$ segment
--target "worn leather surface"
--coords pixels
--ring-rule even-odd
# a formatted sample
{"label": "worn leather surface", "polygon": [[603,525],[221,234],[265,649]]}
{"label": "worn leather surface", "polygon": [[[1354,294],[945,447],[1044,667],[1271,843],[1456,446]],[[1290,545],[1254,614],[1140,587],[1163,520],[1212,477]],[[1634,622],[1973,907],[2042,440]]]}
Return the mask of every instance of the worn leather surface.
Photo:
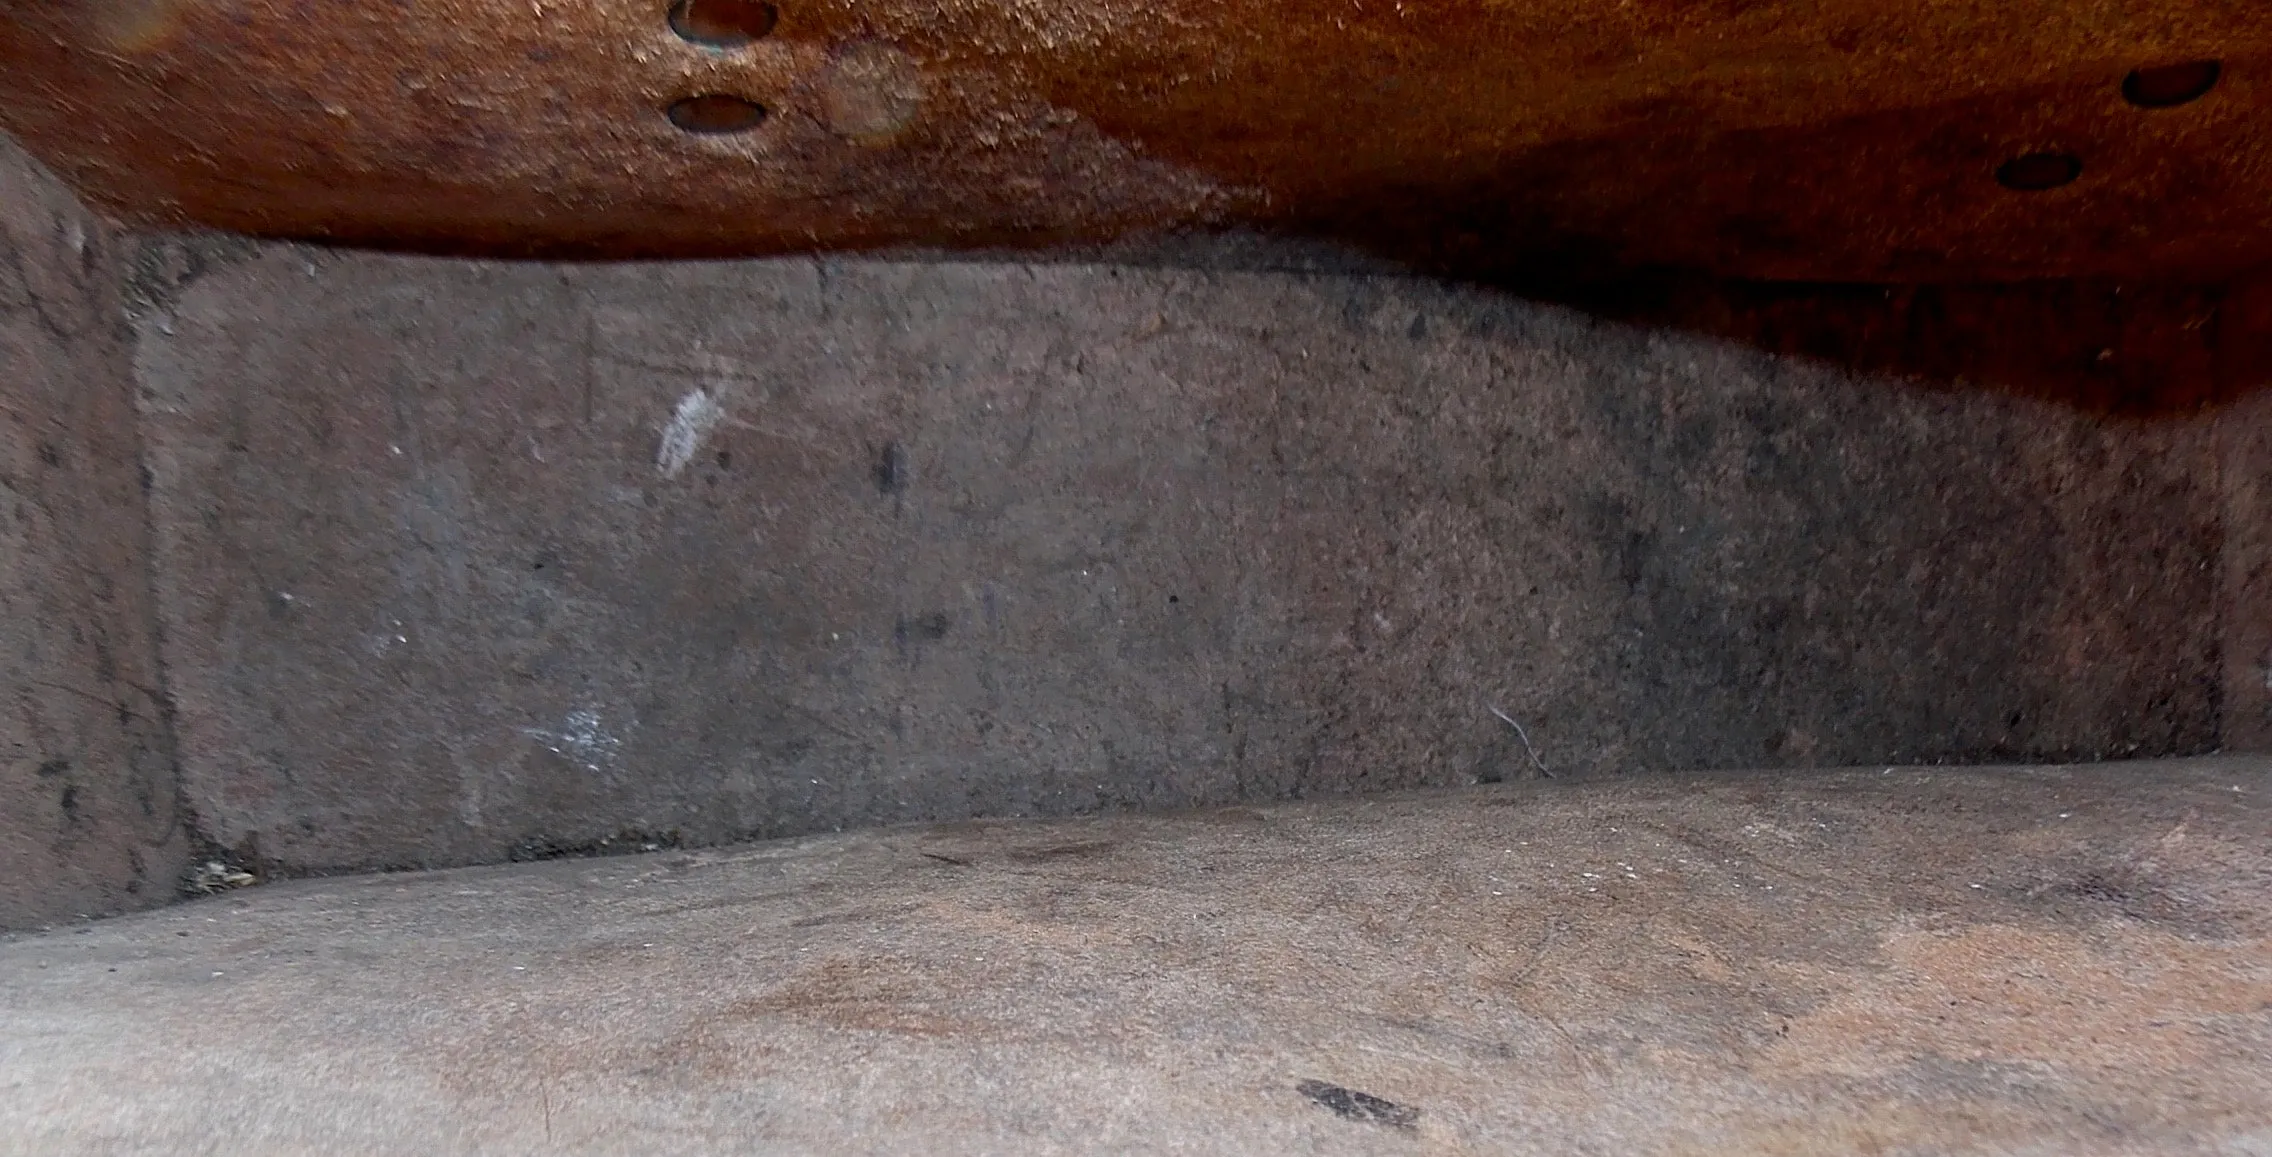
{"label": "worn leather surface", "polygon": [[155,639],[147,520],[133,392],[130,337],[122,322],[113,260],[117,239],[6,141],[0,139],[0,929],[147,906],[169,899],[188,854]]}
{"label": "worn leather surface", "polygon": [[[0,6],[0,121],[107,207],[141,220],[416,249],[568,255],[711,255],[908,246],[1055,246],[1230,226],[1325,237],[1405,262],[1466,273],[1670,265],[1779,280],[1920,281],[2082,276],[2217,278],[2272,257],[2272,137],[2267,136],[2272,9],[2236,0],[2137,5],[2061,0],[1976,5],[1927,0],[1364,1],[1170,0],[1143,6],[1088,0],[784,0],[765,36],[721,49],[676,33],[663,1],[55,0]],[[2220,61],[2215,87],[2191,102],[2149,109],[2124,98],[2127,74],[2192,61]],[[748,132],[686,132],[666,110],[700,95],[745,99],[767,114]],[[2054,189],[2021,192],[1998,182],[2006,165],[2031,155],[2079,165],[2079,178]]]}
{"label": "worn leather surface", "polygon": [[2272,1137],[2272,917],[2266,761],[2223,759],[2058,769],[1915,769],[1538,783],[1378,800],[1042,823],[993,822],[858,833],[724,850],[276,884],[90,927],[0,941],[0,1132],[28,1151],[268,1154],[1175,1153],[1806,1155],[1832,1153],[2162,1155],[2258,1153]]}

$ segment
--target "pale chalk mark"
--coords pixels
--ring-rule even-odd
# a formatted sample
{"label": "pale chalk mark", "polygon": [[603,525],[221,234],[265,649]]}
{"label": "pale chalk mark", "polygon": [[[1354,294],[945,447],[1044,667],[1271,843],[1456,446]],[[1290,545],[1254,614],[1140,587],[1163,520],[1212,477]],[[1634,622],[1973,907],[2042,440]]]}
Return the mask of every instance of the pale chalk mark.
{"label": "pale chalk mark", "polygon": [[690,463],[713,428],[725,418],[725,410],[706,388],[696,388],[680,400],[670,421],[663,429],[656,457],[657,470],[666,478],[674,478]]}

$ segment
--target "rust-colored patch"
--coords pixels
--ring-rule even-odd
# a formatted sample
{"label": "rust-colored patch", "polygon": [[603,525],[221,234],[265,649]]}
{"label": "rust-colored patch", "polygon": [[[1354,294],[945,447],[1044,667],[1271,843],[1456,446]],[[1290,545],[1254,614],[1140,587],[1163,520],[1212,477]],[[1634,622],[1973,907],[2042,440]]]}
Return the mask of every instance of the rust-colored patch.
{"label": "rust-colored patch", "polygon": [[2104,1085],[2110,1096],[2138,1073],[2170,1073],[2198,1066],[2217,1038],[2202,1028],[2241,1009],[2272,1007],[2272,976],[2265,973],[2260,942],[2201,942],[2130,924],[2110,924],[2075,935],[2035,927],[1994,924],[1938,931],[1920,929],[1895,933],[1884,943],[1885,974],[1866,986],[1854,985],[1796,1020],[1769,1060],[1777,1069],[1858,1074],[1881,1070],[1885,1055],[1936,1056],[1962,1061],[2027,1062],[2050,1066],[2081,1087]]}
{"label": "rust-colored patch", "polygon": [[888,956],[835,956],[794,975],[766,995],[735,1002],[724,1010],[723,1019],[746,1022],[782,1017],[820,1022],[829,1028],[932,1037],[967,1035],[987,1028],[982,1022],[943,1011],[956,988],[925,980],[909,963]]}

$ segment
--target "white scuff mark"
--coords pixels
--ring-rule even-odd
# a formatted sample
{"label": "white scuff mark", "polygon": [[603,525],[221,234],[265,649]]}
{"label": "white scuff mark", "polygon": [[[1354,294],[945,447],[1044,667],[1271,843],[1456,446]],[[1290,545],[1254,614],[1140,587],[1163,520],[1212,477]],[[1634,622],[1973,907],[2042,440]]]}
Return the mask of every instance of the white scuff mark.
{"label": "white scuff mark", "polygon": [[1514,729],[1531,761],[1542,777],[1553,778],[1551,773],[1541,759],[1522,725],[1506,712],[1494,705],[1485,704],[1488,711]]}
{"label": "white scuff mark", "polygon": [[544,744],[548,750],[576,761],[590,771],[602,771],[601,763],[613,761],[622,746],[622,741],[606,729],[599,712],[587,709],[570,711],[558,732],[532,728],[523,729],[523,734]]}
{"label": "white scuff mark", "polygon": [[663,429],[656,457],[657,470],[666,478],[676,477],[693,458],[710,432],[725,416],[725,410],[706,388],[697,387],[681,399],[670,422]]}
{"label": "white scuff mark", "polygon": [[395,644],[407,644],[408,640],[404,623],[399,619],[389,619],[392,628],[383,628],[371,638],[369,650],[373,656],[384,656]]}

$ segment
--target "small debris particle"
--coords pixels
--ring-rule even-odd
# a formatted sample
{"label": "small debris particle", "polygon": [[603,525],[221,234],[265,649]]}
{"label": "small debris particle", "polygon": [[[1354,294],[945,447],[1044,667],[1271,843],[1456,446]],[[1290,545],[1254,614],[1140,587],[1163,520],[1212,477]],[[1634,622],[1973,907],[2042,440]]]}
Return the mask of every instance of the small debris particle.
{"label": "small debris particle", "polygon": [[260,883],[254,874],[219,860],[209,860],[192,868],[183,878],[182,891],[190,895],[210,895]]}
{"label": "small debris particle", "polygon": [[1413,1128],[1421,1114],[1418,1108],[1402,1105],[1362,1092],[1317,1080],[1303,1080],[1295,1090],[1345,1119],[1399,1128]]}

